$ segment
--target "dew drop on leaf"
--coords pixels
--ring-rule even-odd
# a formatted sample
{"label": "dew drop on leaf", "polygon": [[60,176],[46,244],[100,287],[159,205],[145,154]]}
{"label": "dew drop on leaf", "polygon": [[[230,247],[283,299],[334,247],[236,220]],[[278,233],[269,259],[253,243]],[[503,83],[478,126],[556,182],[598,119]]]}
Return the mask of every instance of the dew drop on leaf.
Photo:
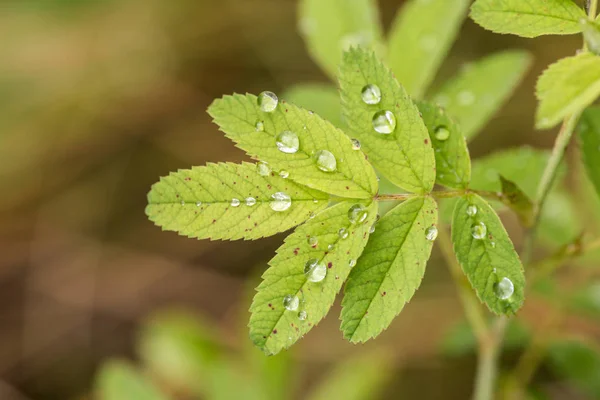
{"label": "dew drop on leaf", "polygon": [[317,237],[313,236],[310,236],[307,241],[310,247],[315,247],[317,246],[319,241]]}
{"label": "dew drop on leaf", "polygon": [[349,259],[349,264],[348,264],[350,268],[352,268],[356,265],[357,261],[355,259],[351,259],[350,261]]}
{"label": "dew drop on leaf", "polygon": [[351,224],[355,224],[364,222],[368,216],[368,212],[366,207],[361,204],[355,204],[349,209],[348,214],[348,218]]}
{"label": "dew drop on leaf", "polygon": [[450,131],[444,126],[440,126],[435,129],[435,133],[434,134],[436,139],[440,141],[444,141],[448,139],[450,135]]}
{"label": "dew drop on leaf", "polygon": [[395,130],[396,126],[396,118],[394,114],[390,111],[384,111],[380,111],[374,114],[372,121],[373,127],[375,131],[381,134],[390,134]]}
{"label": "dew drop on leaf", "polygon": [[375,223],[370,227],[369,232],[370,234],[374,233],[376,229],[376,225]]}
{"label": "dew drop on leaf", "polygon": [[283,170],[279,172],[279,176],[284,179],[288,178],[289,176],[289,172],[285,170]]}
{"label": "dew drop on leaf", "polygon": [[341,228],[338,232],[338,234],[341,239],[347,239],[349,234],[346,228]]}
{"label": "dew drop on leaf", "polygon": [[272,200],[270,204],[271,209],[277,212],[285,211],[290,208],[292,202],[290,196],[283,192],[276,192],[271,196]]}
{"label": "dew drop on leaf", "polygon": [[278,97],[272,92],[268,91],[264,91],[259,94],[257,102],[260,108],[263,112],[273,112],[276,108],[278,104]]}
{"label": "dew drop on leaf", "polygon": [[262,161],[258,163],[257,164],[257,172],[262,176],[268,176],[271,172],[271,170],[269,166],[266,162]]}
{"label": "dew drop on leaf", "polygon": [[498,282],[494,286],[494,291],[497,297],[502,300],[507,300],[513,295],[514,291],[514,285],[512,281],[506,277],[504,277]]}
{"label": "dew drop on leaf", "polygon": [[476,222],[478,223],[474,223],[471,227],[471,233],[473,238],[477,240],[481,240],[485,238],[487,233],[487,228],[484,222]]}
{"label": "dew drop on leaf", "polygon": [[438,230],[436,226],[434,225],[432,225],[425,230],[425,236],[427,240],[432,241],[433,241],[437,238],[438,234]]}
{"label": "dew drop on leaf", "polygon": [[468,216],[473,217],[477,214],[478,210],[477,206],[473,204],[469,205],[468,205],[466,209],[466,212]]}
{"label": "dew drop on leaf", "polygon": [[182,206],[185,206],[186,202],[185,204],[185,201],[182,200],[181,203]]}
{"label": "dew drop on leaf", "polygon": [[262,121],[258,121],[255,126],[255,128],[257,132],[261,132],[264,131],[264,123]]}
{"label": "dew drop on leaf", "polygon": [[381,90],[377,85],[373,84],[368,84],[361,89],[361,95],[363,102],[367,104],[372,105],[378,104],[381,100]]}
{"label": "dew drop on leaf", "polygon": [[329,244],[327,248],[328,251],[333,251],[335,249],[335,245],[333,244]]}
{"label": "dew drop on leaf", "polygon": [[256,199],[252,197],[247,197],[245,200],[245,204],[250,207],[255,205],[256,203]]}
{"label": "dew drop on leaf", "polygon": [[328,172],[334,172],[337,167],[337,162],[335,156],[330,152],[326,150],[319,150],[314,154],[313,158],[317,166],[321,171]]}
{"label": "dew drop on leaf", "polygon": [[203,204],[202,203],[201,201],[197,201],[196,204],[197,207],[199,207]]}
{"label": "dew drop on leaf", "polygon": [[299,303],[299,298],[296,296],[291,295],[287,294],[283,299],[283,305],[286,310],[290,311],[294,311],[298,309]]}
{"label": "dew drop on leaf", "polygon": [[298,319],[302,321],[306,320],[307,318],[307,312],[303,310],[298,313]]}
{"label": "dew drop on leaf", "polygon": [[239,199],[235,198],[233,198],[230,203],[232,207],[238,207],[241,203]]}
{"label": "dew drop on leaf", "polygon": [[292,154],[297,152],[299,148],[299,141],[298,137],[293,131],[285,130],[278,134],[276,138],[276,144],[278,149],[283,153]]}
{"label": "dew drop on leaf", "polygon": [[304,272],[307,278],[311,282],[316,282],[314,283],[320,282],[324,279],[327,273],[327,269],[324,263],[319,263],[318,260],[313,258],[308,260],[305,265]]}
{"label": "dew drop on leaf", "polygon": [[359,140],[357,139],[352,139],[352,149],[355,150],[360,150],[361,148],[361,144]]}

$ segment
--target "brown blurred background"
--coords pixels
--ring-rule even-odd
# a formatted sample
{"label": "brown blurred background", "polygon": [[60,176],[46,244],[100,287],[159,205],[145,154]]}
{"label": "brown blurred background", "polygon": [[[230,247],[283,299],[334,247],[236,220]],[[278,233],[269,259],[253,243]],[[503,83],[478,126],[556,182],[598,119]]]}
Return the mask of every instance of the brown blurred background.
{"label": "brown blurred background", "polygon": [[[244,327],[250,290],[284,236],[252,242],[217,242],[192,240],[162,231],[147,220],[144,211],[149,186],[169,171],[210,162],[243,160],[247,157],[220,133],[205,111],[211,100],[224,94],[282,90],[300,82],[327,82],[327,78],[309,58],[296,29],[296,0],[2,0],[0,8],[0,400],[83,399],[90,387],[94,373],[103,359],[116,355],[132,357],[137,325],[153,310],[174,306],[207,316],[228,333],[224,338],[233,349],[248,341]],[[387,393],[402,393],[397,398],[438,398],[464,399],[470,395],[475,356],[449,359],[438,356],[439,343],[445,330],[461,318],[461,309],[440,254],[435,250],[422,288],[388,331],[374,344],[357,347],[344,342],[338,329],[339,306],[295,348],[294,359],[307,373],[303,378],[309,386],[321,370],[341,357],[377,344],[389,344],[397,361],[397,371]],[[554,133],[533,131],[535,78],[547,64],[581,47],[577,36],[525,40],[512,36],[493,35],[468,20],[438,77],[439,82],[455,73],[463,64],[504,48],[526,48],[534,54],[536,63],[517,93],[469,147],[474,158],[498,149],[527,143],[539,147],[551,147]],[[387,29],[402,1],[379,0],[383,24]],[[536,304],[529,302],[524,312],[536,320]]]}

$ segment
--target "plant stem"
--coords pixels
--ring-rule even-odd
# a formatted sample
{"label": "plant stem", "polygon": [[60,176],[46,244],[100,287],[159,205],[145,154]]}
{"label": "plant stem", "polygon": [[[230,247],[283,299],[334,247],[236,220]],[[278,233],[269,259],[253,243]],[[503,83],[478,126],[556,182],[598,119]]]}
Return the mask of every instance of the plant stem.
{"label": "plant stem", "polygon": [[488,335],[488,340],[480,344],[478,355],[478,361],[475,384],[475,388],[473,400],[492,400],[494,397],[497,372],[498,358],[502,342],[503,334],[509,319],[505,317],[500,317],[495,320],[493,328]]}
{"label": "plant stem", "polygon": [[[450,191],[448,190],[437,191],[433,191],[428,194],[436,198],[449,198],[462,197],[469,193],[475,193],[483,197],[502,201],[503,197],[502,193],[493,192],[489,191],[482,191],[476,190],[467,189],[463,190]],[[423,196],[422,194],[405,193],[403,194],[380,194],[375,196],[374,200],[379,201],[402,201],[407,200],[411,198]]]}

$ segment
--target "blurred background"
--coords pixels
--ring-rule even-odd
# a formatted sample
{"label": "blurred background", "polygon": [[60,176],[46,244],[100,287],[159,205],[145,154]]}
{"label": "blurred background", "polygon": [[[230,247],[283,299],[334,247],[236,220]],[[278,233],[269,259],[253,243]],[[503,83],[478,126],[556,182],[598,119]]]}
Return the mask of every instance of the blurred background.
{"label": "blurred background", "polygon": [[[209,162],[248,160],[219,130],[205,111],[212,100],[224,94],[284,90],[298,83],[330,81],[310,58],[296,28],[298,3],[291,0],[2,0],[0,10],[0,400],[91,399],[96,374],[107,359],[121,358],[154,376],[158,386],[177,399],[215,398],[189,388],[190,382],[203,381],[203,374],[176,384],[157,365],[170,365],[153,346],[144,346],[158,321],[201,338],[201,354],[221,353],[242,369],[234,373],[249,381],[266,379],[282,383],[271,398],[305,399],[327,381],[332,382],[347,362],[359,369],[375,363],[380,392],[373,390],[366,398],[466,399],[471,393],[476,357],[468,334],[461,334],[462,311],[452,281],[439,252],[435,248],[422,287],[392,326],[378,340],[358,347],[345,342],[339,331],[339,303],[322,323],[287,353],[268,359],[269,367],[254,367],[265,357],[249,343],[246,326],[252,291],[285,234],[254,242],[217,242],[191,240],[153,226],[143,213],[150,185],[171,171]],[[496,150],[526,144],[541,148],[551,148],[556,132],[536,132],[532,126],[536,103],[533,89],[537,75],[551,62],[573,53],[582,45],[579,36],[549,37],[532,40],[489,33],[467,20],[433,86],[438,85],[467,63],[499,50],[515,48],[530,50],[536,60],[518,91],[469,146],[473,158],[486,156]],[[554,398],[591,398],[542,369],[535,382]],[[532,295],[518,318],[528,332],[544,325],[549,305]],[[569,315],[566,322],[574,333],[600,339],[600,327],[590,315]],[[403,0],[379,0],[381,20],[387,31]],[[520,332],[502,360],[510,368],[528,334]],[[505,216],[518,249],[522,234],[514,217]],[[360,357],[377,357],[383,352],[386,356],[369,363]],[[561,214],[569,211],[559,204],[551,211]]]}

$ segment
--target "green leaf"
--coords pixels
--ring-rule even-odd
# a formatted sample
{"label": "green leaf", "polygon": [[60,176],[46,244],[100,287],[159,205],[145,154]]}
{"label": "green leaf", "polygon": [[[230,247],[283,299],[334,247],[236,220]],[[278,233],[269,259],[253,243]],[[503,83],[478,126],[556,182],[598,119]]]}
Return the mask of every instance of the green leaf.
{"label": "green leaf", "polygon": [[315,61],[331,78],[335,79],[343,52],[352,46],[360,46],[373,49],[380,53],[384,51],[382,27],[380,23],[377,5],[374,0],[302,0],[299,5],[299,30],[304,39],[310,54]]}
{"label": "green leaf", "polygon": [[587,171],[587,175],[600,197],[600,159],[599,155],[600,147],[600,107],[589,107],[582,115],[580,120],[578,129],[580,135],[581,149],[583,157],[583,162]]}
{"label": "green leaf", "polygon": [[471,0],[433,0],[429,1],[411,0],[406,3],[395,18],[389,37],[389,64],[398,81],[402,83],[409,94],[414,98],[421,98],[434,77],[456,37],[461,24],[465,18]]}
{"label": "green leaf", "polygon": [[581,111],[597,99],[600,94],[600,57],[589,53],[584,53],[571,57],[565,58],[551,65],[539,78],[536,88],[537,96],[540,102],[536,115],[536,126],[541,129],[550,128],[561,122],[566,117]]}
{"label": "green leaf", "polygon": [[112,360],[103,365],[96,379],[96,392],[99,400],[166,400],[167,398],[153,385],[151,381],[142,375],[127,363],[122,361]]}
{"label": "green leaf", "polygon": [[553,343],[550,347],[549,353],[550,365],[554,372],[561,378],[566,380],[575,386],[585,391],[589,395],[594,398],[600,397],[600,353],[598,349],[595,345],[574,340],[566,340]]}
{"label": "green leaf", "polygon": [[434,200],[428,197],[419,197],[410,199],[399,205],[383,217],[378,223],[374,232],[357,265],[351,273],[346,286],[341,317],[342,321],[341,328],[345,338],[353,342],[364,342],[378,335],[389,326],[392,321],[410,300],[419,286],[423,278],[426,264],[431,252],[433,241],[426,238],[427,229],[435,226],[437,219],[437,206]]}
{"label": "green leaf", "polygon": [[[273,112],[263,112],[258,105],[256,96],[235,94],[215,100],[208,111],[225,134],[251,156],[266,161],[276,170],[289,172],[289,179],[310,187],[342,197],[357,198],[371,198],[377,191],[377,181],[375,173],[367,161],[361,151],[354,150],[351,140],[340,130],[314,113],[281,101]],[[297,137],[299,144],[296,153],[286,153],[279,150],[276,144],[278,135],[287,130]],[[330,152],[335,158],[334,171],[327,172],[318,167],[316,155],[323,150]],[[257,129],[258,122],[262,122],[262,129]]]}
{"label": "green leaf", "polygon": [[333,399],[356,400],[370,400],[378,397],[385,388],[385,384],[394,371],[389,354],[381,350],[376,351],[372,351],[349,358],[335,364],[334,370],[326,374],[324,378],[313,391],[308,394],[307,400],[329,400]]}
{"label": "green leaf", "polygon": [[[351,269],[351,262],[357,260],[367,242],[370,228],[376,218],[377,204],[374,202],[365,207],[367,215],[364,221],[352,224],[349,217],[350,210],[355,204],[351,202],[342,202],[324,211],[300,227],[292,234],[286,238],[284,245],[279,248],[276,255],[269,263],[270,267],[263,275],[263,280],[251,305],[250,336],[255,344],[268,354],[276,354],[281,350],[289,347],[305,334],[327,314],[335,298]],[[304,273],[307,262],[316,260],[318,267],[322,266],[326,267],[326,275],[323,281],[317,282],[310,281]],[[295,302],[297,297],[299,304],[290,311],[283,307],[285,296],[291,296]],[[305,319],[300,318],[301,313],[305,313]]]}
{"label": "green leaf", "polygon": [[443,109],[438,106],[425,102],[419,102],[418,105],[419,110],[428,129],[430,138],[435,151],[436,173],[436,183],[445,186],[452,188],[465,188],[469,185],[471,172],[471,165],[470,158],[465,138],[460,128],[447,114]]}
{"label": "green leaf", "polygon": [[533,211],[534,207],[533,203],[525,193],[513,182],[505,178],[501,175],[499,175],[502,188],[503,202],[513,210],[518,216],[520,221],[524,227],[530,227],[533,222]]}
{"label": "green leaf", "polygon": [[512,50],[493,54],[474,63],[444,84],[434,97],[434,101],[443,107],[460,125],[467,140],[473,138],[499,109],[513,92],[531,65],[532,58],[528,52]]}
{"label": "green leaf", "polygon": [[[345,53],[340,72],[340,80],[343,116],[353,136],[359,140],[371,163],[394,184],[408,191],[419,193],[427,193],[432,190],[435,179],[435,162],[433,149],[429,140],[427,129],[419,115],[419,111],[404,89],[393,76],[390,70],[381,63],[372,52],[359,49],[352,49]],[[396,125],[390,134],[382,134],[374,130],[374,115],[383,111],[391,112],[395,117]],[[362,98],[362,92],[366,85],[375,85],[381,90],[381,100],[376,104],[367,104]]]}
{"label": "green leaf", "polygon": [[458,200],[454,213],[452,227],[452,240],[455,253],[460,264],[480,300],[487,305],[490,310],[497,314],[513,314],[522,306],[524,299],[525,279],[522,265],[511,241],[501,221],[492,208],[484,199],[474,194],[470,194]]}
{"label": "green leaf", "polygon": [[580,23],[587,48],[594,54],[599,55],[600,53],[600,27],[594,22],[590,21],[586,19],[582,19]]}
{"label": "green leaf", "polygon": [[473,20],[484,28],[496,33],[513,34],[524,37],[531,38],[543,35],[558,35],[573,34],[581,32],[581,28],[579,24],[580,19],[586,17],[585,12],[571,0],[476,0],[471,9],[471,16]]}
{"label": "green leaf", "polygon": [[289,102],[306,109],[311,110],[337,127],[342,128],[343,126],[341,119],[341,108],[340,97],[337,88],[332,85],[313,83],[315,84],[302,84],[296,85],[286,90],[282,96],[285,99]]}
{"label": "green leaf", "polygon": [[[158,183],[154,184],[148,196],[147,214],[154,223],[166,230],[174,231],[191,238],[206,239],[255,239],[272,235],[289,229],[305,221],[312,214],[326,208],[329,197],[324,193],[309,189],[271,173],[265,177],[260,175],[255,164],[244,163],[240,164],[220,163],[179,171],[162,178]],[[286,193],[292,202],[288,209],[280,212],[272,210],[274,202],[273,196],[277,193]],[[239,205],[235,206],[234,199],[239,200]]]}

